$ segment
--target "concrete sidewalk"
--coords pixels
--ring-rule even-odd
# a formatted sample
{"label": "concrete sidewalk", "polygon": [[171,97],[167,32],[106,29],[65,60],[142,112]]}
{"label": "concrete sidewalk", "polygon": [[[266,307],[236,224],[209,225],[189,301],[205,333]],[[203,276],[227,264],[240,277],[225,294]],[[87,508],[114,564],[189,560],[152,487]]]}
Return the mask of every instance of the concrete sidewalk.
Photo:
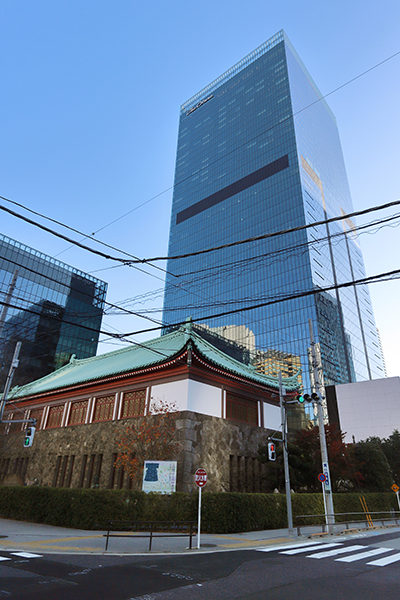
{"label": "concrete sidewalk", "polygon": [[[302,536],[289,536],[288,529],[282,529],[231,534],[201,534],[201,547],[197,550],[197,536],[193,536],[192,549],[189,549],[189,537],[180,537],[172,535],[167,537],[159,537],[154,534],[151,553],[149,550],[149,538],[138,537],[135,533],[129,536],[110,538],[107,553],[105,549],[106,543],[105,531],[96,531],[76,530],[40,524],[0,519],[0,551],[22,551],[43,554],[76,554],[111,555],[163,554],[209,552],[233,550],[252,549],[269,546],[294,543],[303,541],[313,534],[321,534],[321,526],[302,527]],[[395,529],[378,528],[380,533],[384,531],[400,531],[400,527],[392,525]],[[344,524],[337,524],[336,529],[336,535],[340,535],[340,531],[346,528]],[[361,529],[360,533],[373,534],[372,530]]]}
{"label": "concrete sidewalk", "polygon": [[[149,554],[149,539],[138,537],[134,534],[129,534],[133,537],[122,537],[110,538],[107,552],[105,552],[106,539],[104,531],[89,531],[69,529],[47,525],[0,519],[0,550],[12,551],[17,550],[35,553],[50,554],[130,554]],[[214,534],[201,534],[201,548],[197,550],[197,535],[192,538],[192,550],[189,549],[189,537],[159,537],[155,534],[153,538],[151,554],[164,553],[189,553],[210,551],[244,549],[261,547],[271,544],[279,544],[293,542],[293,537],[289,537],[287,528],[282,530],[261,531],[245,533],[220,535]]]}

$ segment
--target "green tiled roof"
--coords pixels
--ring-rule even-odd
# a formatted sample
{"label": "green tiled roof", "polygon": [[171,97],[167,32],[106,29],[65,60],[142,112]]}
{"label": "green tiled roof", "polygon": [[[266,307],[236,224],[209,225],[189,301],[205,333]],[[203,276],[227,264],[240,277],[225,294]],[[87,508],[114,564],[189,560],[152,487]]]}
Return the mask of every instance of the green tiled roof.
{"label": "green tiled roof", "polygon": [[[187,342],[191,340],[198,353],[217,367],[230,373],[262,385],[278,389],[278,379],[258,372],[252,367],[237,361],[216,348],[191,329],[190,322],[179,329],[168,334],[146,342],[87,359],[77,359],[73,357],[67,365],[40,379],[21,387],[14,388],[9,395],[9,399],[16,399],[40,394],[86,383],[98,381],[110,377],[125,374],[162,364],[175,357],[185,349]],[[283,385],[289,392],[298,389],[298,381],[296,376],[283,379]]]}

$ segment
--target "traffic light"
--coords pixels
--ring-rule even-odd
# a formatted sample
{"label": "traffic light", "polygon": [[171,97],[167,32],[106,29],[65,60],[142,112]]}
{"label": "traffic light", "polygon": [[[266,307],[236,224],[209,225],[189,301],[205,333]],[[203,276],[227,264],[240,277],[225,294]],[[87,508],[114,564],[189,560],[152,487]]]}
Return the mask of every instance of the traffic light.
{"label": "traffic light", "polygon": [[313,398],[308,394],[300,394],[296,396],[296,400],[301,404],[303,404],[306,402],[312,402]]}
{"label": "traffic light", "polygon": [[35,431],[36,428],[33,426],[29,426],[26,430],[25,434],[24,443],[24,447],[31,447],[33,442]]}
{"label": "traffic light", "polygon": [[269,442],[268,445],[268,458],[270,461],[274,461],[276,460],[275,443],[273,442]]}

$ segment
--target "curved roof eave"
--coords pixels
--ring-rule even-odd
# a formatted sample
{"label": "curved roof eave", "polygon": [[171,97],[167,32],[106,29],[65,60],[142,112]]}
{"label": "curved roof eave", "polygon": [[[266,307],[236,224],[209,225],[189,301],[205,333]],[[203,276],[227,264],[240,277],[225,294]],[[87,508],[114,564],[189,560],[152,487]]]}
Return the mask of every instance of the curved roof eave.
{"label": "curved roof eave", "polygon": [[[19,399],[92,383],[103,380],[160,366],[172,360],[185,350],[189,340],[193,342],[198,352],[208,361],[220,369],[267,387],[279,388],[278,378],[265,375],[256,371],[254,367],[243,364],[227,355],[207,341],[191,329],[190,323],[170,333],[135,346],[121,349],[105,354],[85,359],[77,359],[73,356],[68,364],[40,379],[20,387],[13,388],[8,399]],[[297,375],[283,380],[284,386],[288,391],[295,391],[298,387]]]}

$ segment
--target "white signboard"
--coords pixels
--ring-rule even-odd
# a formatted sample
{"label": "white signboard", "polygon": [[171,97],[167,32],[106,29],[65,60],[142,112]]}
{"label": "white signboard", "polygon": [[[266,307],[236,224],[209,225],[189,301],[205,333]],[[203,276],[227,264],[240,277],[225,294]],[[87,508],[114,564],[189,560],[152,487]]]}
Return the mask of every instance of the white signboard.
{"label": "white signboard", "polygon": [[168,494],[172,493],[176,491],[177,461],[145,461],[144,465],[142,490],[145,492],[156,492]]}
{"label": "white signboard", "polygon": [[329,468],[327,463],[325,462],[322,463],[323,467],[323,473],[325,476],[325,480],[324,484],[325,486],[325,490],[331,492],[331,484],[329,474]]}

